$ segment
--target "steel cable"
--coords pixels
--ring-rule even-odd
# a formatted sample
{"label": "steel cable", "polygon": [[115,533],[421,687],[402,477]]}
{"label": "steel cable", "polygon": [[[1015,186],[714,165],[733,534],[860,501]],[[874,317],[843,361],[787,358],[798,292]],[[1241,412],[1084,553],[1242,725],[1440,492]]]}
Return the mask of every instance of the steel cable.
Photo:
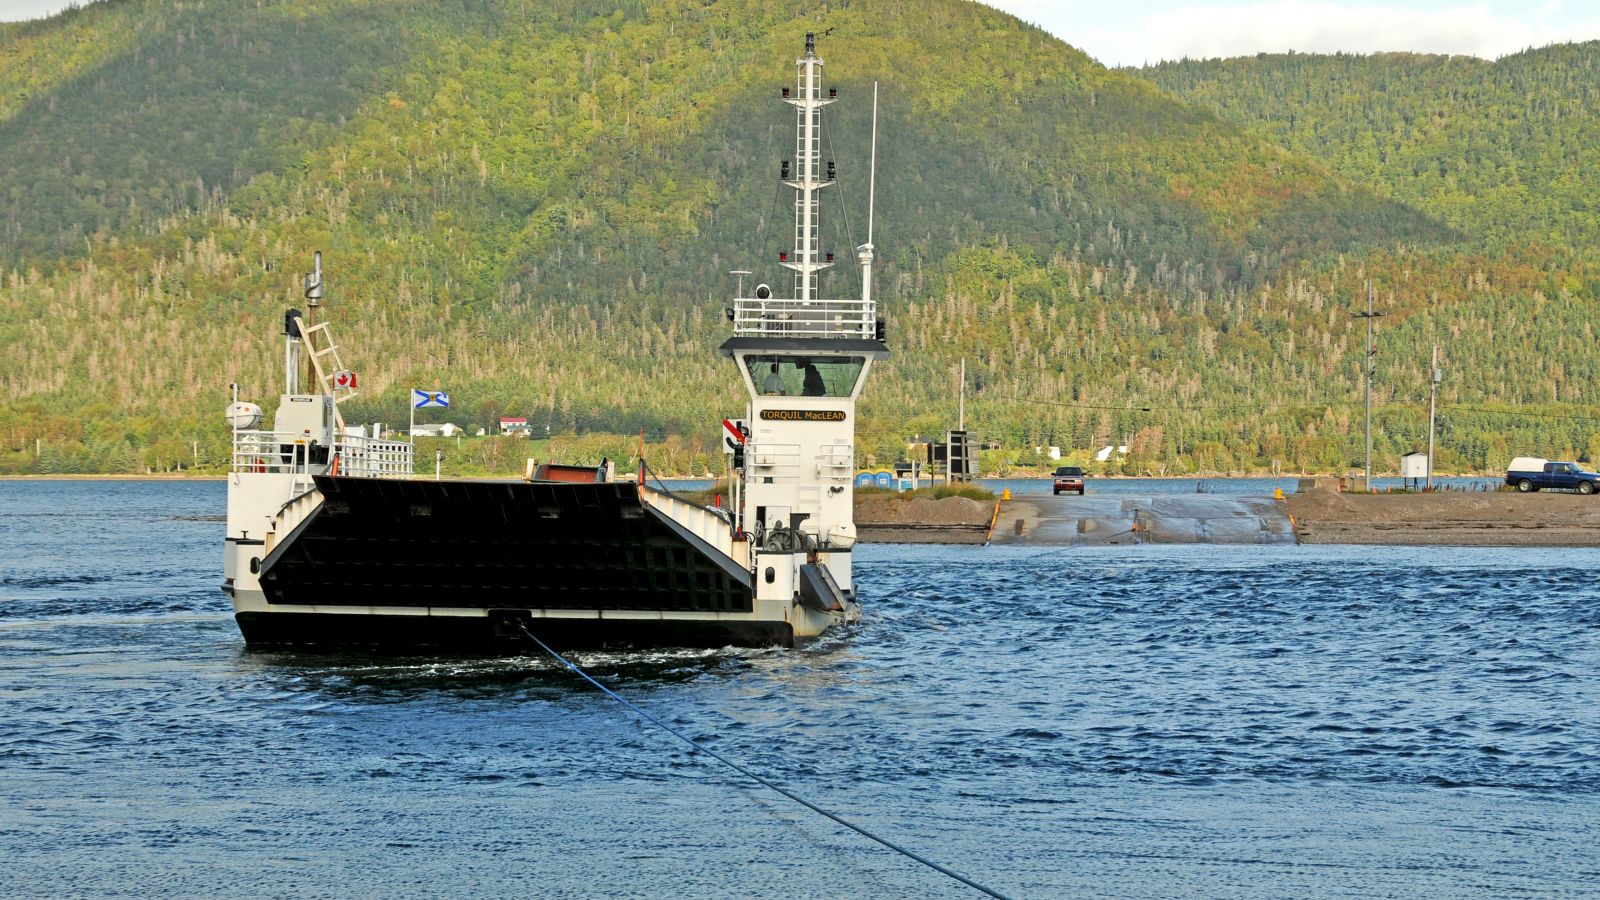
{"label": "steel cable", "polygon": [[523,624],[519,623],[520,630],[543,651],[572,672],[651,723],[676,737],[694,749],[707,755],[754,781],[808,808],[815,812],[892,850],[958,881],[986,895],[1004,900],[1004,895],[933,861],[877,835],[830,812],[755,773],[717,752],[700,744],[688,736],[605,686],[543,642]]}

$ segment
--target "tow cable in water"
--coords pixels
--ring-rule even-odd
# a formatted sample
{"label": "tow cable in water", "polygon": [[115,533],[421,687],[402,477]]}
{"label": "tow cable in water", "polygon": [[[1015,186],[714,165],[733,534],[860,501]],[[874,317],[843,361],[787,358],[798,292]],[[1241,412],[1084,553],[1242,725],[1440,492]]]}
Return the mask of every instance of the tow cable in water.
{"label": "tow cable in water", "polygon": [[1005,900],[1005,896],[996,891],[854,824],[827,810],[758,775],[714,750],[704,746],[600,683],[581,668],[568,660],[537,637],[520,621],[517,625],[523,634],[543,651],[566,668],[646,720],[687,744],[694,750],[703,753],[763,786],[807,808],[888,848],[968,886],[988,896]]}

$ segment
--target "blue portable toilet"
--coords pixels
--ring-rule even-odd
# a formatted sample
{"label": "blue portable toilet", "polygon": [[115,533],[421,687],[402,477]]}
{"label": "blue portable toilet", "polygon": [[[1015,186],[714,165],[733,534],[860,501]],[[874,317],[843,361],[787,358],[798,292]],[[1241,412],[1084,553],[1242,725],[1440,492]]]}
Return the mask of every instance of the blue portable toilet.
{"label": "blue portable toilet", "polygon": [[874,482],[877,487],[888,489],[894,486],[894,482],[893,473],[886,471],[881,471],[876,473],[872,476]]}
{"label": "blue portable toilet", "polygon": [[874,473],[864,472],[856,475],[856,487],[872,487],[875,483]]}

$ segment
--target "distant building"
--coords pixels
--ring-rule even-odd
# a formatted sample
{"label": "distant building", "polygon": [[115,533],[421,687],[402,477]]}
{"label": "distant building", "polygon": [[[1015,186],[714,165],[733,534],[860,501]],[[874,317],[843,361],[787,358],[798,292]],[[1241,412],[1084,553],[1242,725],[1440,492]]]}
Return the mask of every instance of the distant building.
{"label": "distant building", "polygon": [[1118,446],[1109,446],[1109,445],[1096,452],[1095,459],[1098,462],[1108,462],[1113,454],[1121,455],[1126,455],[1128,448],[1126,445]]}
{"label": "distant building", "polygon": [[529,436],[530,428],[527,418],[513,418],[501,417],[499,421],[500,434],[505,435],[514,435]]}
{"label": "distant building", "polygon": [[426,437],[450,437],[460,435],[464,433],[463,429],[452,423],[417,425],[410,430],[411,437],[428,436]]}

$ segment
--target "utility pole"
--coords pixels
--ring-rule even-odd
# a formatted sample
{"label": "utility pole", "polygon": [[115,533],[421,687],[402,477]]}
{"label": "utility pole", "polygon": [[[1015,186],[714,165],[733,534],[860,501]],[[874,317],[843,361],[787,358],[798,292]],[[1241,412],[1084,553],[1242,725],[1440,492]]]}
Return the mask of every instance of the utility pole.
{"label": "utility pole", "polygon": [[1432,349],[1432,359],[1430,376],[1431,382],[1429,408],[1428,459],[1426,490],[1431,491],[1434,461],[1435,443],[1435,420],[1437,391],[1442,378],[1442,372],[1438,365],[1438,349],[1436,343]]}
{"label": "utility pole", "polygon": [[958,430],[965,430],[964,421],[964,403],[965,381],[965,361],[963,357],[960,361],[959,387],[958,394]]}
{"label": "utility pole", "polygon": [[1373,311],[1374,292],[1370,279],[1367,283],[1367,310],[1363,313],[1353,313],[1353,317],[1365,319],[1367,327],[1364,368],[1365,384],[1365,482],[1367,492],[1372,492],[1372,385],[1375,350],[1373,331],[1373,320],[1384,315]]}

